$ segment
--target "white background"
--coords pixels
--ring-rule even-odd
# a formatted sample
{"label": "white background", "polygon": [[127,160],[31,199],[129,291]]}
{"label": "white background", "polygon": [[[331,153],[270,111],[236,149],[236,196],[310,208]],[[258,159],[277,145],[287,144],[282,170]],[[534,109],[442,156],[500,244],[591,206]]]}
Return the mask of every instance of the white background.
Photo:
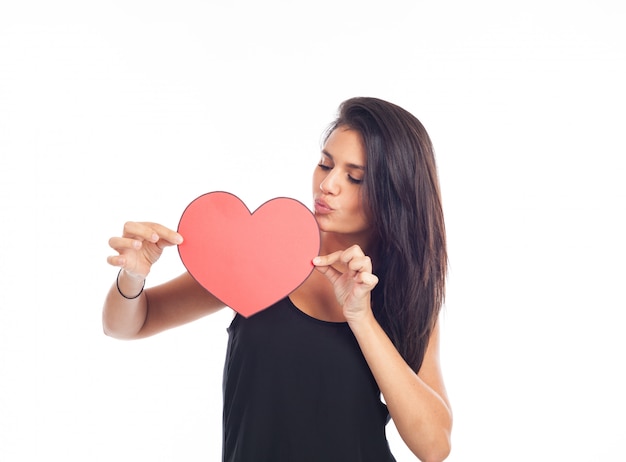
{"label": "white background", "polygon": [[[198,195],[217,189],[236,193],[253,209],[274,196],[290,196],[309,204],[311,173],[318,156],[320,136],[342,100],[357,95],[377,96],[400,104],[421,119],[435,142],[447,220],[451,265],[447,301],[443,318],[442,363],[455,415],[451,461],[626,460],[624,391],[625,227],[626,20],[621,1],[332,1],[298,2],[278,1],[1,1],[0,12],[0,461],[215,461],[220,459],[221,374],[229,315],[228,311],[141,342],[120,342],[102,335],[100,306],[117,270],[106,264],[108,238],[119,233],[125,220],[154,220],[175,228],[186,205]],[[170,249],[147,282],[154,285],[183,271],[176,249]],[[390,440],[399,462],[413,460],[391,427]]]}

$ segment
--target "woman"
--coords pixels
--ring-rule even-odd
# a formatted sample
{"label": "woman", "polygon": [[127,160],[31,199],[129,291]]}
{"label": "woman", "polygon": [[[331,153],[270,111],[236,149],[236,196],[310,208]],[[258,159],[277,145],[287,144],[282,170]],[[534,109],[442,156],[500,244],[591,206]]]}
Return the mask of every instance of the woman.
{"label": "woman", "polygon": [[[313,261],[317,271],[285,299],[248,319],[236,315],[229,328],[229,340],[224,375],[224,461],[394,461],[385,436],[385,425],[391,417],[405,443],[421,461],[442,460],[449,454],[452,416],[440,369],[438,315],[443,301],[447,263],[445,232],[435,160],[430,140],[420,121],[402,108],[376,98],[353,98],[342,103],[337,120],[330,126],[313,179],[314,213],[321,232],[321,252]],[[183,236],[159,224],[127,222],[122,237],[110,238],[110,246],[119,254],[108,258],[110,264],[121,268],[104,304],[103,319],[105,334],[119,338],[142,338],[199,318],[222,308],[223,304],[186,273],[162,285],[143,290],[145,278],[165,247],[182,243]]]}

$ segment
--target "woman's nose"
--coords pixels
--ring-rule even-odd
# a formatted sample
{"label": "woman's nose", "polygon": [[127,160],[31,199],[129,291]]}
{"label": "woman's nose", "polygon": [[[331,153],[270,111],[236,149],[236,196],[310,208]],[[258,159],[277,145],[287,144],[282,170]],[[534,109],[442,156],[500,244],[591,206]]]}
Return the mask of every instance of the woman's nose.
{"label": "woman's nose", "polygon": [[328,174],[321,182],[319,187],[321,191],[327,194],[337,194],[339,186],[338,183],[338,179],[336,173],[333,168]]}

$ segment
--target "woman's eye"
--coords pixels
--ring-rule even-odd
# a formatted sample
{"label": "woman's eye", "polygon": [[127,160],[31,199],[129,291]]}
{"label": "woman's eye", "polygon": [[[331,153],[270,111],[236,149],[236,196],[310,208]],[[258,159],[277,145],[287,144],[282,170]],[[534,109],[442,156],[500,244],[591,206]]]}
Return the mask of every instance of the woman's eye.
{"label": "woman's eye", "polygon": [[[318,163],[317,167],[323,171],[328,171],[332,170],[335,166],[326,164],[322,161],[323,162]],[[347,178],[347,179],[350,183],[355,184],[361,184],[363,181],[363,179],[354,177],[349,174],[348,173]]]}

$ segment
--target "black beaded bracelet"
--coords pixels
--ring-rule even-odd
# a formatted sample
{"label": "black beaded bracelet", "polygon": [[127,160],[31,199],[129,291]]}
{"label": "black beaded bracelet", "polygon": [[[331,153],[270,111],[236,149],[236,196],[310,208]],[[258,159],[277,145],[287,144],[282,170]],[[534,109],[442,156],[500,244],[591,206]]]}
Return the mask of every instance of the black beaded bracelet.
{"label": "black beaded bracelet", "polygon": [[139,293],[133,297],[129,297],[124,294],[120,289],[119,284],[119,276],[124,268],[121,268],[117,275],[116,282],[117,289],[120,295],[125,298],[129,300],[135,299],[139,297],[143,291],[145,286],[145,279],[144,279],[142,287]]}

